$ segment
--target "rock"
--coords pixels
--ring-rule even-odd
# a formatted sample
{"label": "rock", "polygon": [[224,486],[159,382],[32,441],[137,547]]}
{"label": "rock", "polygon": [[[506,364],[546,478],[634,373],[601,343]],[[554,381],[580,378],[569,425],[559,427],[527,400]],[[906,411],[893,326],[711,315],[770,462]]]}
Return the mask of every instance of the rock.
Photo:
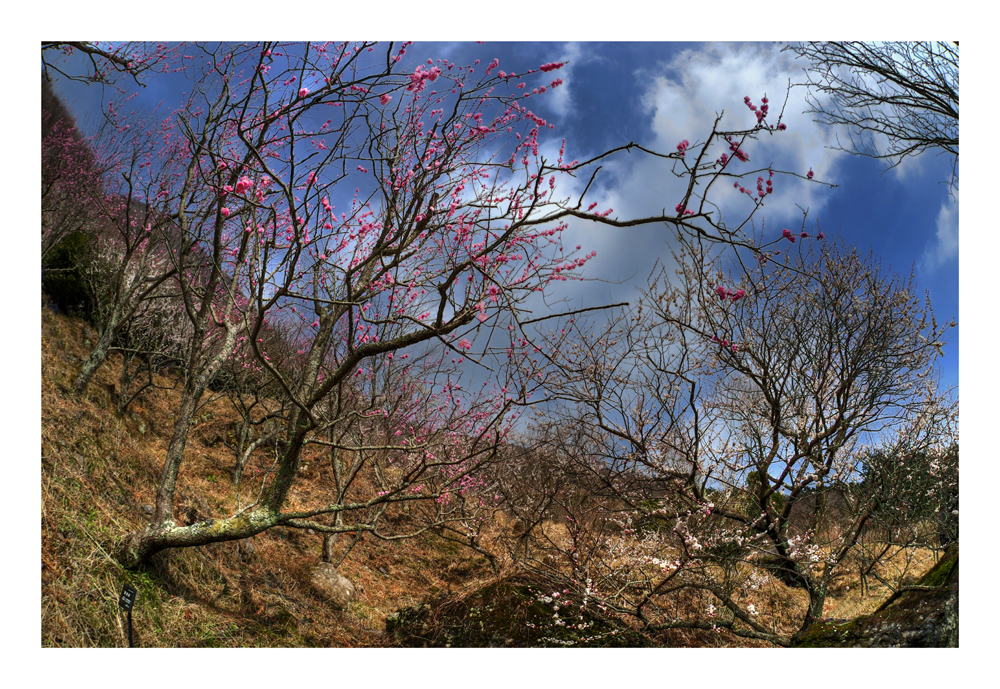
{"label": "rock", "polygon": [[892,596],[874,613],[848,621],[838,622],[824,621],[811,626],[798,640],[799,647],[958,647],[959,623],[958,592],[959,587],[958,566],[958,545],[953,543],[946,551],[939,562],[913,587],[906,587]]}
{"label": "rock", "polygon": [[331,563],[319,563],[311,572],[311,583],[314,589],[328,602],[336,609],[344,609],[356,598],[356,590],[354,584],[348,579],[339,573]]}

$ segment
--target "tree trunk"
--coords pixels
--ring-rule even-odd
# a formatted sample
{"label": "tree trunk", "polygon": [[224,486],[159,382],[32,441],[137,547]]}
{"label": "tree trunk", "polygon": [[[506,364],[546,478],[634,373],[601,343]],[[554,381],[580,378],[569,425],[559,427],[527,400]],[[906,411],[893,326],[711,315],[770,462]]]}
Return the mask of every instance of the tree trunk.
{"label": "tree trunk", "polygon": [[818,584],[806,577],[809,602],[806,614],[800,629],[793,636],[791,641],[795,642],[815,623],[822,620],[827,590],[825,584]]}
{"label": "tree trunk", "polygon": [[202,391],[189,384],[185,388],[180,407],[178,410],[171,439],[169,443],[157,492],[155,510],[150,528],[157,528],[173,520],[173,501],[177,479],[194,413]]}
{"label": "tree trunk", "polygon": [[176,526],[172,521],[158,525],[154,523],[142,531],[129,534],[117,553],[117,558],[121,565],[127,569],[137,569],[147,562],[153,554],[169,548],[198,546],[216,542],[239,540],[253,536],[278,524],[279,515],[264,508],[260,508],[250,512],[219,520],[210,519],[187,526]]}
{"label": "tree trunk", "polygon": [[106,359],[114,339],[116,330],[112,328],[105,328],[96,345],[91,352],[88,358],[84,363],[73,384],[73,391],[77,394],[82,394],[85,390],[90,380]]}

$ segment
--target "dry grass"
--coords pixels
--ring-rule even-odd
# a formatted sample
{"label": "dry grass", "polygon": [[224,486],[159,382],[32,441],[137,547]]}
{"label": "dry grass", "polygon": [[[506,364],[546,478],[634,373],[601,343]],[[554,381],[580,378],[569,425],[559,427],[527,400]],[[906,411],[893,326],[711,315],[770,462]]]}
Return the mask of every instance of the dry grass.
{"label": "dry grass", "polygon": [[[144,647],[212,646],[241,647],[282,646],[379,646],[389,642],[383,633],[385,616],[434,592],[456,590],[493,575],[482,556],[431,536],[387,544],[370,538],[358,543],[340,569],[357,586],[358,598],[346,611],[334,611],[313,593],[309,584],[310,568],[321,559],[322,536],[289,529],[273,529],[252,539],[255,550],[249,558],[242,558],[234,542],[164,552],[155,558],[154,566],[140,573],[124,571],[112,557],[122,536],[145,525],[143,506],[152,504],[178,393],[169,389],[150,390],[123,416],[116,415],[111,393],[122,364],[113,357],[97,374],[83,397],[72,395],[70,385],[96,334],[81,322],[43,310],[42,365],[42,526],[41,531],[42,645],[61,647],[116,647],[127,645],[127,630],[116,600],[126,581],[140,590],[133,614],[135,644]],[[234,453],[220,441],[237,417],[227,401],[219,398],[201,409],[187,448],[176,507],[178,516],[230,514],[236,503],[229,477]],[[307,503],[323,491],[325,467],[313,462],[292,497],[292,504]],[[176,381],[162,375],[156,382],[167,389]]]}
{"label": "dry grass", "polygon": [[[430,535],[390,544],[369,538],[359,542],[339,570],[356,584],[359,597],[344,611],[333,610],[314,594],[309,583],[310,568],[321,559],[322,536],[291,529],[275,528],[252,539],[255,551],[247,558],[234,542],[170,551],[157,555],[153,567],[141,572],[123,571],[112,555],[123,536],[146,525],[143,507],[152,504],[177,402],[176,379],[157,376],[158,389],[147,391],[123,417],[114,412],[113,394],[122,363],[114,357],[97,373],[86,394],[78,398],[69,391],[72,380],[96,336],[84,323],[42,309],[42,502],[41,584],[42,645],[49,647],[118,647],[127,645],[127,630],[116,602],[124,582],[140,589],[133,616],[136,645],[146,647],[380,646],[394,643],[383,631],[386,615],[438,594],[460,597],[517,569],[500,541],[511,536],[512,521],[499,514],[482,543],[496,554],[502,572],[495,574],[481,555]],[[183,519],[227,515],[238,506],[229,477],[234,458],[225,441],[238,417],[225,398],[206,403],[190,435],[175,511]],[[770,578],[742,592],[782,634],[793,631],[805,607],[805,594]],[[834,618],[847,618],[873,611],[891,591],[871,576],[864,596],[857,574],[847,573],[831,587],[827,613]],[[899,553],[876,571],[886,581],[915,580],[935,563],[933,552]],[[329,468],[315,456],[305,456],[307,468],[291,497],[292,505],[316,503],[329,485]],[[673,646],[765,646],[723,633],[677,630],[663,634],[663,642]],[[699,615],[708,604],[704,597],[687,591],[670,602],[677,617]],[[550,521],[542,526],[543,535],[565,547],[570,541],[564,524]],[[263,452],[254,461],[264,467],[269,460]]]}

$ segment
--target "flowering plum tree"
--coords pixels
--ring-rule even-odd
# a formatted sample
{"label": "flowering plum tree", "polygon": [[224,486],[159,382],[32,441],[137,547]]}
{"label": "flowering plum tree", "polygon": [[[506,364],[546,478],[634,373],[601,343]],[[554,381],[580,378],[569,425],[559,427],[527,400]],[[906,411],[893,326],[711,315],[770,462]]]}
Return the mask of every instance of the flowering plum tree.
{"label": "flowering plum tree", "polygon": [[[692,242],[674,278],[662,273],[653,279],[645,302],[601,331],[579,337],[547,384],[568,405],[550,408],[540,424],[553,445],[606,485],[605,513],[637,536],[626,540],[618,533],[602,534],[605,555],[574,576],[605,593],[609,605],[641,622],[647,630],[726,628],[737,635],[785,645],[793,638],[765,621],[751,591],[776,580],[805,590],[808,596],[798,633],[822,616],[829,585],[847,569],[862,537],[889,511],[927,500],[923,482],[893,486],[895,490],[858,489],[864,458],[874,445],[890,457],[942,457],[956,437],[957,408],[936,390],[934,364],[945,329],[913,293],[913,283],[885,273],[870,259],[836,246],[814,255],[805,251],[778,261],[768,245],[749,264],[733,260],[734,270],[724,271]],[[675,613],[678,596],[708,595],[698,612]],[[941,469],[927,469],[947,491],[955,476]]]}
{"label": "flowering plum tree", "polygon": [[[529,108],[532,100],[562,83],[546,75],[562,66],[552,62],[518,75],[500,70],[498,62],[460,66],[441,59],[403,69],[408,44],[266,44],[187,46],[180,62],[193,87],[156,149],[160,166],[144,165],[142,202],[170,227],[162,244],[169,274],[172,303],[186,323],[174,345],[185,354],[184,386],[148,527],[127,536],[119,555],[124,564],[135,567],[159,550],[248,537],[277,525],[333,534],[365,531],[389,539],[407,534],[380,530],[379,519],[389,505],[423,513],[423,525],[448,526],[475,548],[479,518],[497,496],[482,469],[509,435],[516,409],[539,391],[553,340],[540,340],[520,310],[525,299],[554,282],[575,278],[594,252],[564,247],[560,237],[572,217],[618,227],[660,223],[697,240],[755,247],[742,231],[772,188],[773,171],[756,191],[742,186],[742,178],[766,172],[748,167],[747,142],[785,128],[769,122],[765,98],[752,128],[720,132],[717,121],[705,139],[662,155],[631,143],[582,162],[543,158],[544,133],[551,126]],[[237,461],[239,505],[229,517],[181,526],[174,519],[174,499],[192,419],[206,391],[222,372],[239,366],[275,392],[276,404],[248,414],[253,423],[267,415],[269,426],[255,437],[274,444],[271,464],[251,467],[252,439]],[[621,219],[586,199],[602,159],[632,149],[663,158],[687,184],[672,213]],[[308,447],[326,447],[335,479],[331,497],[321,505],[289,507]],[[709,194],[721,179],[751,198],[745,219],[728,225]],[[459,371],[471,364],[492,372],[484,390],[469,390]],[[590,179],[579,198],[559,198],[559,180],[586,173]],[[276,330],[299,333],[281,353],[263,335]],[[525,82],[543,79],[529,91]]]}
{"label": "flowering plum tree", "polygon": [[94,303],[91,318],[100,333],[97,341],[73,383],[73,390],[82,393],[125,329],[132,332],[132,345],[143,345],[139,334],[153,317],[160,301],[168,298],[171,292],[169,281],[177,272],[179,263],[175,254],[180,246],[180,238],[163,204],[158,204],[158,194],[175,164],[176,142],[169,139],[170,127],[165,122],[156,128],[143,128],[132,118],[120,115],[111,104],[104,127],[94,140],[93,154],[106,168],[102,186],[77,202],[85,204],[93,221],[89,233],[92,239],[92,251],[80,269],[87,277]]}

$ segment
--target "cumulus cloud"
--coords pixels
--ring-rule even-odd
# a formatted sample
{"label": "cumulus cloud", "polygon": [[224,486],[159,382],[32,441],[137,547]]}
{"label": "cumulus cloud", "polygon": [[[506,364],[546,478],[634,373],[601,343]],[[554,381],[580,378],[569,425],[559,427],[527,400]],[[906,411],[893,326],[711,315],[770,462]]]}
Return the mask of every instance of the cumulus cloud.
{"label": "cumulus cloud", "polygon": [[594,59],[593,54],[587,51],[578,43],[565,43],[559,61],[568,63],[553,74],[564,82],[559,87],[552,90],[551,95],[546,104],[559,118],[564,118],[571,113],[574,107],[573,96],[573,74],[581,66]]}
{"label": "cumulus cloud", "polygon": [[[649,148],[669,154],[685,138],[695,147],[706,140],[718,115],[722,116],[719,129],[750,129],[757,120],[742,100],[748,95],[756,105],[765,94],[770,100],[769,122],[776,123],[780,112],[787,130],[763,136],[745,146],[751,161],[731,164],[731,171],[749,173],[743,184],[753,189],[760,170],[789,171],[799,176],[774,176],[774,191],[754,217],[754,225],[745,229],[781,237],[781,228],[802,226],[802,209],[809,208],[811,218],[818,218],[830,195],[830,187],[806,181],[804,177],[811,167],[816,179],[836,184],[840,162],[848,155],[827,148],[835,142],[831,130],[815,124],[805,110],[804,93],[793,90],[785,102],[789,83],[800,76],[800,69],[791,56],[770,45],[710,45],[678,53],[671,61],[635,72],[636,84],[646,84],[642,100],[653,138],[643,142]],[[609,297],[630,294],[643,285],[656,262],[669,262],[671,229],[661,226],[621,229],[572,223],[567,240],[597,249],[598,257],[588,267],[587,274],[630,284],[591,286],[584,291],[600,289]],[[611,207],[618,218],[658,216],[665,211],[670,214],[685,194],[687,179],[675,176],[669,161],[634,153],[604,162],[603,183],[591,190],[589,201],[598,201],[601,210]],[[748,216],[754,203],[728,184],[714,186],[709,194],[730,227]],[[716,158],[728,148],[723,142],[712,155]]]}
{"label": "cumulus cloud", "polygon": [[953,198],[949,197],[942,205],[937,218],[935,238],[926,249],[921,261],[921,268],[930,271],[935,270],[958,256],[959,242],[959,193],[956,189]]}
{"label": "cumulus cloud", "polygon": [[[833,143],[833,132],[812,121],[812,117],[804,112],[803,91],[788,91],[789,84],[799,76],[800,67],[790,55],[768,45],[719,44],[682,52],[651,81],[644,100],[651,115],[658,149],[671,150],[681,139],[704,140],[717,116],[723,116],[718,126],[723,129],[749,129],[755,122],[755,116],[742,101],[746,95],[757,105],[765,94],[770,100],[769,122],[775,123],[779,116],[788,129],[769,136],[765,135],[746,148],[751,158],[749,163],[731,169],[743,171],[770,167],[803,175],[812,168],[816,179],[837,183],[838,163],[845,155],[826,148]],[[828,198],[827,188],[791,177],[775,177],[775,193],[765,203],[765,215],[776,222],[794,222],[798,213],[795,204],[818,211]],[[734,189],[719,199],[726,204],[722,211],[740,212],[742,200]]]}

